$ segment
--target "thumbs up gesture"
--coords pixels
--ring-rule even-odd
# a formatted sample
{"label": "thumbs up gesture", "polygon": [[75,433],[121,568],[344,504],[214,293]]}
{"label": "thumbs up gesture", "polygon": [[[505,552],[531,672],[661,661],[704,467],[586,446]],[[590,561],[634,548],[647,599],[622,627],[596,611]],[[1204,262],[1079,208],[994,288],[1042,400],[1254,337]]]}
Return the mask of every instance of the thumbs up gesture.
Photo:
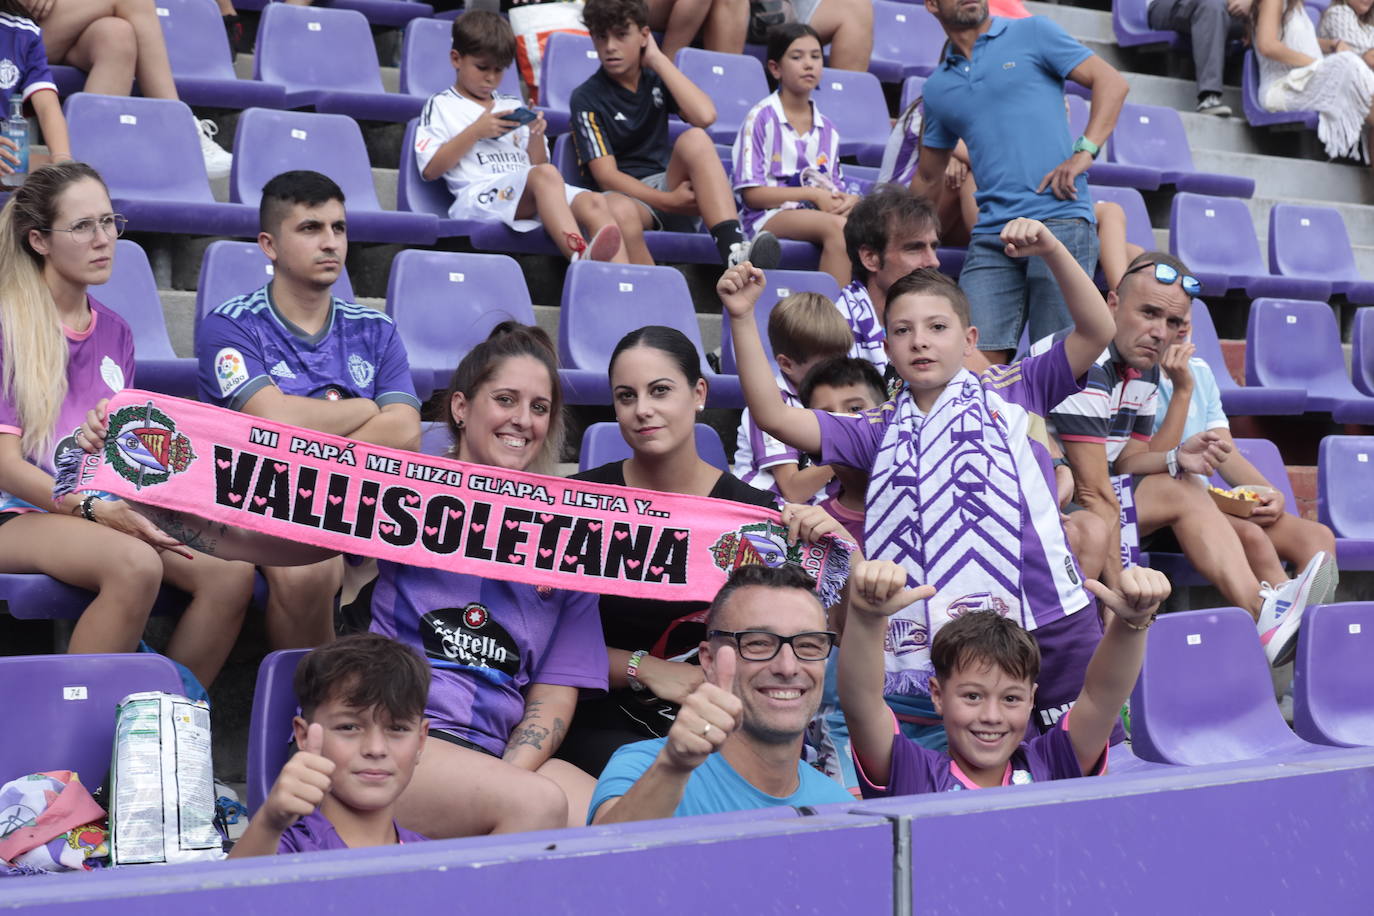
{"label": "thumbs up gesture", "polygon": [[903,567],[890,561],[869,559],[859,561],[853,565],[846,584],[848,601],[851,609],[876,618],[887,618],[915,602],[933,597],[936,592],[935,587],[924,585],[914,588],[907,588],[907,574]]}
{"label": "thumbs up gesture", "polygon": [[736,649],[726,644],[715,651],[711,668],[706,679],[685,699],[667,737],[663,752],[665,761],[679,770],[693,770],[718,749],[741,723],[743,704],[733,691],[737,661]]}
{"label": "thumbs up gesture", "polygon": [[262,809],[274,830],[282,833],[300,818],[313,812],[319,805],[330,788],[335,763],[322,755],[324,730],[320,723],[311,723],[308,728],[305,741],[285,765],[274,784]]}

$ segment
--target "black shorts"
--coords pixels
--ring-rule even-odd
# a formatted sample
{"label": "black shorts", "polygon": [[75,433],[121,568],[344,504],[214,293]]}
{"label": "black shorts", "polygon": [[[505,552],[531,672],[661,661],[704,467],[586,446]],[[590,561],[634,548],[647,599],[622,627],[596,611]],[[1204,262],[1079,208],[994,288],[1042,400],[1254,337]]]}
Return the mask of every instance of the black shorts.
{"label": "black shorts", "polygon": [[466,749],[472,750],[499,759],[500,755],[494,753],[482,746],[444,729],[430,728],[428,735]]}
{"label": "black shorts", "polygon": [[15,511],[6,511],[4,512],[0,512],[0,526],[11,520],[26,513]]}

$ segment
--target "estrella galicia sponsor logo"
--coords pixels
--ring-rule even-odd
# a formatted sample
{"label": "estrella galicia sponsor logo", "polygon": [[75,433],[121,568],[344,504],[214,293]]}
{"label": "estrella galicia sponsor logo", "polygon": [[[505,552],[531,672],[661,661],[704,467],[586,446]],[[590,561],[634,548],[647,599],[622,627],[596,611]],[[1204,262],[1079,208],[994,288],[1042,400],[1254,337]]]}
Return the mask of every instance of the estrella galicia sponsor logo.
{"label": "estrella galicia sponsor logo", "polygon": [[439,609],[423,615],[420,628],[425,653],[435,667],[448,668],[462,667],[484,669],[514,679],[520,667],[520,654],[515,642],[505,628],[493,620],[487,607],[479,603],[471,603],[464,606]]}
{"label": "estrella galicia sponsor logo", "polygon": [[184,471],[195,457],[190,440],[177,431],[173,420],[150,402],[142,405],[132,405],[116,411],[110,418],[105,450],[106,459],[115,471],[139,488],[164,482],[173,475]]}

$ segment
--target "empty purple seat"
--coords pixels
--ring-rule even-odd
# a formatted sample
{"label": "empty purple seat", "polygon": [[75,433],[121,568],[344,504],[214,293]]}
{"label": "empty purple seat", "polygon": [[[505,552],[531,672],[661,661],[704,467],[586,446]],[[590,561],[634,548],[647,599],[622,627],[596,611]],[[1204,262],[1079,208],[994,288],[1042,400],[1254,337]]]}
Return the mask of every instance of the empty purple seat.
{"label": "empty purple seat", "polygon": [[90,287],[90,295],[119,314],[130,326],[134,337],[136,373],[133,383],[140,388],[196,400],[198,363],[194,358],[178,358],[173,350],[157,285],[144,250],[135,242],[122,238],[117,240],[113,271],[108,283]]}
{"label": "empty purple seat", "polygon": [[1368,396],[1374,397],[1374,309],[1362,308],[1356,310],[1351,331],[1352,363],[1352,381],[1358,391]]}
{"label": "empty purple seat", "polygon": [[[379,63],[369,23],[363,14],[352,10],[270,3],[263,12],[257,33],[253,78],[282,86],[286,90],[285,105],[292,108],[311,107],[320,112],[344,114],[364,120],[403,122],[419,114],[424,100],[410,95],[387,93],[382,85]],[[396,4],[420,8],[421,4]]]}
{"label": "empty purple seat", "polygon": [[1320,749],[1296,737],[1286,726],[1276,702],[1268,665],[1250,613],[1231,607],[1161,615],[1149,632],[1144,664],[1131,697],[1132,751],[1145,760],[1178,765],[1197,765],[1320,753]]}
{"label": "empty purple seat", "polygon": [[246,785],[247,793],[246,805],[251,813],[255,813],[267,797],[278,774],[291,755],[292,721],[299,708],[293,685],[294,672],[308,650],[296,649],[271,652],[261,661],[254,691],[250,722]]}
{"label": "empty purple seat", "polygon": [[422,431],[420,452],[424,454],[442,457],[447,456],[454,443],[452,434],[445,419],[438,421],[426,421],[421,424]]}
{"label": "empty purple seat", "polygon": [[[1130,187],[1142,190],[1155,190],[1159,188],[1161,177],[1157,169],[1108,161],[1104,156],[1090,165],[1087,175],[1091,185],[1099,186]],[[1082,135],[1089,119],[1089,102],[1074,92],[1065,92],[1068,106],[1068,128],[1070,136],[1075,137]],[[1077,85],[1070,83],[1065,86]]]}
{"label": "empty purple seat", "polygon": [[431,5],[414,0],[327,0],[319,5],[335,9],[356,11],[364,15],[369,23],[374,26],[391,27],[403,27],[416,18],[433,16],[435,11]]}
{"label": "empty purple seat", "polygon": [[926,78],[921,76],[908,76],[902,83],[898,112],[904,112],[913,101],[922,96]]}
{"label": "empty purple seat", "polygon": [[1184,261],[1201,283],[1205,294],[1220,295],[1231,289],[1242,289],[1251,297],[1274,297],[1326,301],[1331,295],[1330,281],[1292,277],[1277,277],[1270,274],[1264,264],[1248,208],[1244,201],[1234,198],[1207,196],[1179,192],[1173,198],[1170,220],[1170,251]]}
{"label": "empty purple seat", "polygon": [[890,0],[873,0],[873,47],[868,71],[885,83],[900,83],[909,76],[928,76],[938,64],[946,39],[943,27],[924,7]]}
{"label": "empty purple seat", "polygon": [[[452,21],[417,17],[406,24],[402,46],[399,75],[399,91],[404,94],[425,98],[441,92],[455,84],[456,75],[450,60]],[[505,70],[499,89],[503,93],[516,96],[522,95],[518,68],[514,63]],[[401,0],[384,0],[389,3],[397,3]]]}
{"label": "empty purple seat", "polygon": [[[769,317],[773,309],[781,299],[798,292],[816,292],[829,298],[832,302],[838,298],[840,290],[834,278],[828,274],[816,271],[773,270],[766,273],[767,285],[755,309],[755,318],[766,353],[776,372],[776,367],[767,332]],[[721,335],[721,367],[724,372],[732,374],[737,373],[734,349],[729,320],[723,316]]]}
{"label": "empty purple seat", "polygon": [[1317,129],[1318,123],[1318,114],[1314,111],[1269,111],[1261,105],[1258,96],[1259,76],[1256,52],[1252,49],[1247,49],[1244,54],[1242,69],[1242,105],[1246,119],[1254,127],[1275,127]]}
{"label": "empty purple seat", "polygon": [[1299,636],[1293,683],[1293,724],[1298,736],[1310,742],[1341,747],[1374,746],[1374,705],[1369,700],[1374,694],[1374,666],[1369,663],[1374,654],[1374,602],[1358,602],[1311,607],[1305,611]]}
{"label": "empty purple seat", "polygon": [[1342,568],[1366,570],[1374,569],[1374,469],[1374,437],[1360,436],[1327,436],[1320,442],[1318,460],[1318,514],[1320,521],[1330,527],[1337,537],[1337,561]]}
{"label": "empty purple seat", "polygon": [[670,267],[611,264],[583,261],[569,265],[563,287],[559,319],[559,355],[564,367],[605,374],[615,344],[629,331],[648,325],[664,325],[678,329],[686,335],[703,357],[703,372],[710,387],[707,402],[713,406],[742,406],[742,395],[737,376],[715,374],[705,362],[705,350],[685,278],[680,272]]}
{"label": "empty purple seat", "polygon": [[1201,172],[1195,167],[1181,117],[1175,109],[1156,106],[1125,104],[1120,114],[1107,149],[1108,161],[1158,170],[1162,184],[1173,184],[1177,190],[1206,194],[1247,198],[1253,196],[1255,184],[1253,179],[1238,176]]}
{"label": "empty purple seat", "polygon": [[1176,48],[1181,42],[1183,37],[1175,31],[1151,29],[1148,24],[1148,0],[1115,0],[1112,4],[1112,27],[1118,43],[1121,47],[1130,47],[1155,44],[1166,44]]}
{"label": "empty purple seat", "polygon": [[68,97],[64,106],[74,156],[98,169],[108,186],[115,210],[129,218],[131,230],[206,235],[256,237],[258,221],[256,207],[214,201],[201,152],[199,129],[190,108],[182,101],[96,95],[82,92]]}
{"label": "empty purple seat", "polygon": [[[633,453],[631,447],[625,442],[617,422],[598,422],[589,425],[584,432],[579,451],[579,471],[584,471],[614,461],[630,458]],[[698,422],[695,426],[695,440],[699,456],[709,464],[723,471],[728,471],[729,467],[722,442],[718,433],[712,426]]]}
{"label": "empty purple seat", "polygon": [[1251,305],[1247,328],[1246,371],[1247,384],[1281,387],[1304,387],[1307,392],[1306,411],[1330,412],[1336,423],[1374,423],[1374,399],[1362,394],[1355,388],[1346,372],[1339,332],[1333,311],[1327,303],[1273,299],[1256,299]]}
{"label": "empty purple seat", "polygon": [[1199,299],[1194,299],[1192,309],[1192,329],[1191,338],[1196,347],[1196,356],[1205,360],[1213,371],[1226,413],[1231,416],[1274,415],[1299,415],[1304,412],[1307,399],[1306,389],[1301,387],[1281,388],[1262,386],[1240,386],[1234,381],[1226,364],[1208,307]]}
{"label": "empty purple seat", "polygon": [[156,5],[179,99],[190,105],[218,108],[239,109],[254,107],[281,108],[285,103],[285,89],[281,86],[254,80],[239,79],[234,71],[231,52],[218,8],[212,0],[167,0]]}
{"label": "empty purple seat", "polygon": [[1149,214],[1140,191],[1132,187],[1118,186],[1101,186],[1090,183],[1089,188],[1090,197],[1094,201],[1113,202],[1121,206],[1126,216],[1126,237],[1127,241],[1140,247],[1146,251],[1156,250],[1157,246]]}
{"label": "empty purple seat", "polygon": [[861,165],[879,166],[891,127],[881,83],[872,73],[841,70],[825,67],[813,96],[816,105],[832,121],[839,136],[841,155],[854,155]]}
{"label": "empty purple seat", "polygon": [[1268,253],[1271,272],[1283,276],[1302,277],[1330,281],[1335,292],[1345,295],[1349,301],[1360,304],[1374,304],[1374,284],[1363,279],[1356,267],[1348,233],[1339,210],[1329,207],[1276,204],[1271,208],[1269,216]]}
{"label": "empty purple seat", "polygon": [[748,112],[770,93],[763,67],[755,58],[745,55],[729,54],[685,47],[677,54],[676,65],[692,82],[710,97],[716,108],[717,118],[708,130],[709,135],[717,142],[732,144]]}
{"label": "empty purple seat", "polygon": [[125,697],[136,692],[159,691],[181,695],[184,690],[180,676],[170,660],[152,653],[18,656],[0,658],[0,693],[9,698],[6,714],[7,739],[0,743],[0,782],[39,772],[70,769],[78,773],[84,786],[93,793],[103,784],[110,765],[114,737],[116,705]]}
{"label": "empty purple seat", "polygon": [[556,32],[549,36],[542,56],[539,89],[539,103],[547,122],[549,135],[561,134],[568,130],[570,118],[570,100],[572,92],[601,66],[590,38],[576,33]]}
{"label": "empty purple seat", "polygon": [[420,244],[432,244],[438,236],[438,220],[434,215],[383,210],[378,200],[362,132],[356,120],[345,115],[251,109],[240,115],[235,138],[235,148],[240,151],[234,158],[230,179],[230,199],[257,207],[265,184],[277,175],[292,169],[312,169],[327,175],[339,185],[345,196],[349,238],[357,241]]}

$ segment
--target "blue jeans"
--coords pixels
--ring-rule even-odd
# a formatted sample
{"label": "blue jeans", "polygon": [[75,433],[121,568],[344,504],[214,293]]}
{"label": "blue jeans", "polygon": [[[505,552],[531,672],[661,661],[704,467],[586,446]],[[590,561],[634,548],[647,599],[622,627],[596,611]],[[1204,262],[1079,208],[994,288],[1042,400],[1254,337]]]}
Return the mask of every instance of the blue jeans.
{"label": "blue jeans", "polygon": [[[979,349],[984,350],[1017,350],[1023,327],[1029,323],[1029,344],[1072,325],[1060,287],[1042,257],[1011,258],[1006,255],[998,233],[973,235],[958,283],[969,299],[973,324],[979,329]],[[1045,220],[1045,224],[1073,255],[1090,277],[1096,270],[1099,246],[1095,225],[1082,218]]]}

